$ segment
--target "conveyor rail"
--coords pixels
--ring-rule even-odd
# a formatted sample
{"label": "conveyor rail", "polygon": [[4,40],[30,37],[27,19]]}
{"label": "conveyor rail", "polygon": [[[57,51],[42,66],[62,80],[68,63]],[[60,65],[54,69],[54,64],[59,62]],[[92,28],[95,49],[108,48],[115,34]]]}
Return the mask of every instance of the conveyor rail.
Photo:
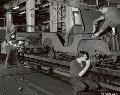
{"label": "conveyor rail", "polygon": [[[101,66],[99,65],[91,69],[91,75],[93,71],[95,75],[96,78],[97,76],[97,79],[103,87],[107,87],[105,86],[108,85],[107,88],[111,87],[110,88],[115,90],[120,91],[120,89],[117,89],[120,87],[119,83],[120,85],[120,81],[117,81],[112,80],[111,83],[112,84],[110,84],[110,80],[113,78],[116,77],[120,80],[120,73],[119,69],[114,70],[113,68],[103,68],[101,64]],[[28,62],[30,58],[34,59],[30,61],[32,61],[36,60],[41,61],[41,59],[43,63],[41,63],[41,65],[48,62],[49,63],[50,61],[50,66],[53,66],[53,73],[55,73],[66,77],[70,77],[69,68],[70,62],[57,60],[43,57],[31,55],[26,55],[24,56],[28,58]],[[99,77],[99,75],[102,75],[100,74],[105,75],[111,76],[110,77],[110,79],[109,78],[106,80],[104,78],[104,76],[101,76]],[[102,80],[105,80],[103,81],[102,82],[100,78],[102,78]],[[54,65],[57,65],[57,68],[56,66]],[[105,82],[108,81],[109,81],[109,82]],[[54,67],[55,66],[55,69]],[[105,84],[107,85],[104,85]]]}

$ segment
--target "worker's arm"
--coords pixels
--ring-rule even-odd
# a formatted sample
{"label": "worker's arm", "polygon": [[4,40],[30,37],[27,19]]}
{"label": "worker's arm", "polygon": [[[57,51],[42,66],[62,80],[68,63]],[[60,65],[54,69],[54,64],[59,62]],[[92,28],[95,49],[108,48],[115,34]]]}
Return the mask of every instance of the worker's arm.
{"label": "worker's arm", "polygon": [[90,66],[90,60],[87,60],[86,62],[86,66],[85,67],[79,74],[80,77],[83,76]]}
{"label": "worker's arm", "polygon": [[105,20],[104,16],[102,16],[98,18],[93,22],[93,24],[97,24],[100,20],[101,21]]}
{"label": "worker's arm", "polygon": [[9,44],[5,47],[6,53],[6,61],[5,64],[8,60],[10,55],[10,48]]}

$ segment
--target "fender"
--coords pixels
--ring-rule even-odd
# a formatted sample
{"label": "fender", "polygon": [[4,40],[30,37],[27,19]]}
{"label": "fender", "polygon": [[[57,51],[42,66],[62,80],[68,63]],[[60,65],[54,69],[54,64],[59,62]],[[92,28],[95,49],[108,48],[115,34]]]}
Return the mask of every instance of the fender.
{"label": "fender", "polygon": [[[54,49],[55,51],[66,52],[72,53],[76,53],[81,50],[84,50],[89,52],[91,56],[92,55],[96,53],[98,54],[99,53],[110,55],[111,54],[109,48],[108,44],[105,42],[101,40],[97,39],[93,39],[89,37],[90,38],[86,38],[81,35],[83,34],[78,34],[74,35],[74,39],[73,43],[69,46],[63,46],[56,34],[57,33],[42,33],[42,45],[46,44],[49,45],[51,43],[51,45]],[[48,43],[45,43],[46,38],[47,39],[49,39]],[[50,42],[51,40],[52,42]]]}
{"label": "fender", "polygon": [[[42,36],[42,45],[46,44],[45,41],[47,39],[51,39],[52,43],[52,47],[53,46],[55,51],[66,52],[73,53],[77,53],[77,48],[79,41],[83,39],[82,35],[76,35],[74,36],[74,40],[71,46],[66,46],[66,47],[62,45],[62,44],[56,34],[57,33],[43,33]],[[48,42],[47,45],[49,44]],[[77,39],[78,38],[80,39]]]}

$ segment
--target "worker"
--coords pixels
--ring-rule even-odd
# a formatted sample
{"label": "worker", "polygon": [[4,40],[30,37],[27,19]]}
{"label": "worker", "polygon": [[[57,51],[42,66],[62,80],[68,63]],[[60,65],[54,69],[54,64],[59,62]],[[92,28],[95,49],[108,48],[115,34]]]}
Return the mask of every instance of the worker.
{"label": "worker", "polygon": [[8,44],[7,45],[7,40],[4,40],[1,45],[1,61],[5,61],[7,53],[6,52],[6,47]]}
{"label": "worker", "polygon": [[70,81],[72,85],[75,92],[75,95],[77,95],[77,92],[84,91],[85,91],[88,89],[86,88],[90,88],[87,90],[92,90],[95,89],[99,88],[99,84],[96,82],[87,77],[88,76],[87,72],[90,67],[90,63],[89,54],[88,53],[84,51],[80,51],[77,58],[70,63]]}
{"label": "worker", "polygon": [[13,65],[18,64],[17,59],[17,50],[16,45],[17,47],[16,42],[16,40],[15,39],[11,39],[8,43],[8,44],[6,48],[6,49],[7,54],[5,64],[5,68],[10,67],[8,66]]}
{"label": "worker", "polygon": [[[94,33],[93,37],[97,37],[101,35],[100,34],[104,32],[108,27],[111,27],[112,29],[112,34],[115,35],[115,28],[119,23],[120,25],[120,9],[119,8],[111,7],[107,7],[105,6],[98,9],[100,10],[98,11],[102,12],[103,16],[100,17],[96,19],[93,23],[93,35]],[[100,24],[103,20],[104,22],[99,30],[98,27],[99,29]],[[98,29],[99,31],[96,30]]]}

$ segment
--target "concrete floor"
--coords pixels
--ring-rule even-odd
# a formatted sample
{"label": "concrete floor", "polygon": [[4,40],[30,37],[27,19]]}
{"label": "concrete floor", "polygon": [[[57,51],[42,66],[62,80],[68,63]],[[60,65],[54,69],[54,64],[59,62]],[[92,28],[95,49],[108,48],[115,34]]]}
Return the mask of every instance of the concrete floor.
{"label": "concrete floor", "polygon": [[[0,64],[0,95],[73,95],[73,91],[72,86],[68,83],[49,76],[42,73],[35,72],[31,72],[31,70],[27,68],[25,68],[21,66],[19,67],[6,68],[5,69],[3,64]],[[103,93],[112,93],[108,95],[112,95],[114,93],[118,93],[113,95],[119,95],[120,93],[119,94],[118,92],[103,88],[104,89],[102,89],[95,91],[91,91],[81,92],[77,95],[103,95]],[[19,87],[23,88],[21,91]]]}

